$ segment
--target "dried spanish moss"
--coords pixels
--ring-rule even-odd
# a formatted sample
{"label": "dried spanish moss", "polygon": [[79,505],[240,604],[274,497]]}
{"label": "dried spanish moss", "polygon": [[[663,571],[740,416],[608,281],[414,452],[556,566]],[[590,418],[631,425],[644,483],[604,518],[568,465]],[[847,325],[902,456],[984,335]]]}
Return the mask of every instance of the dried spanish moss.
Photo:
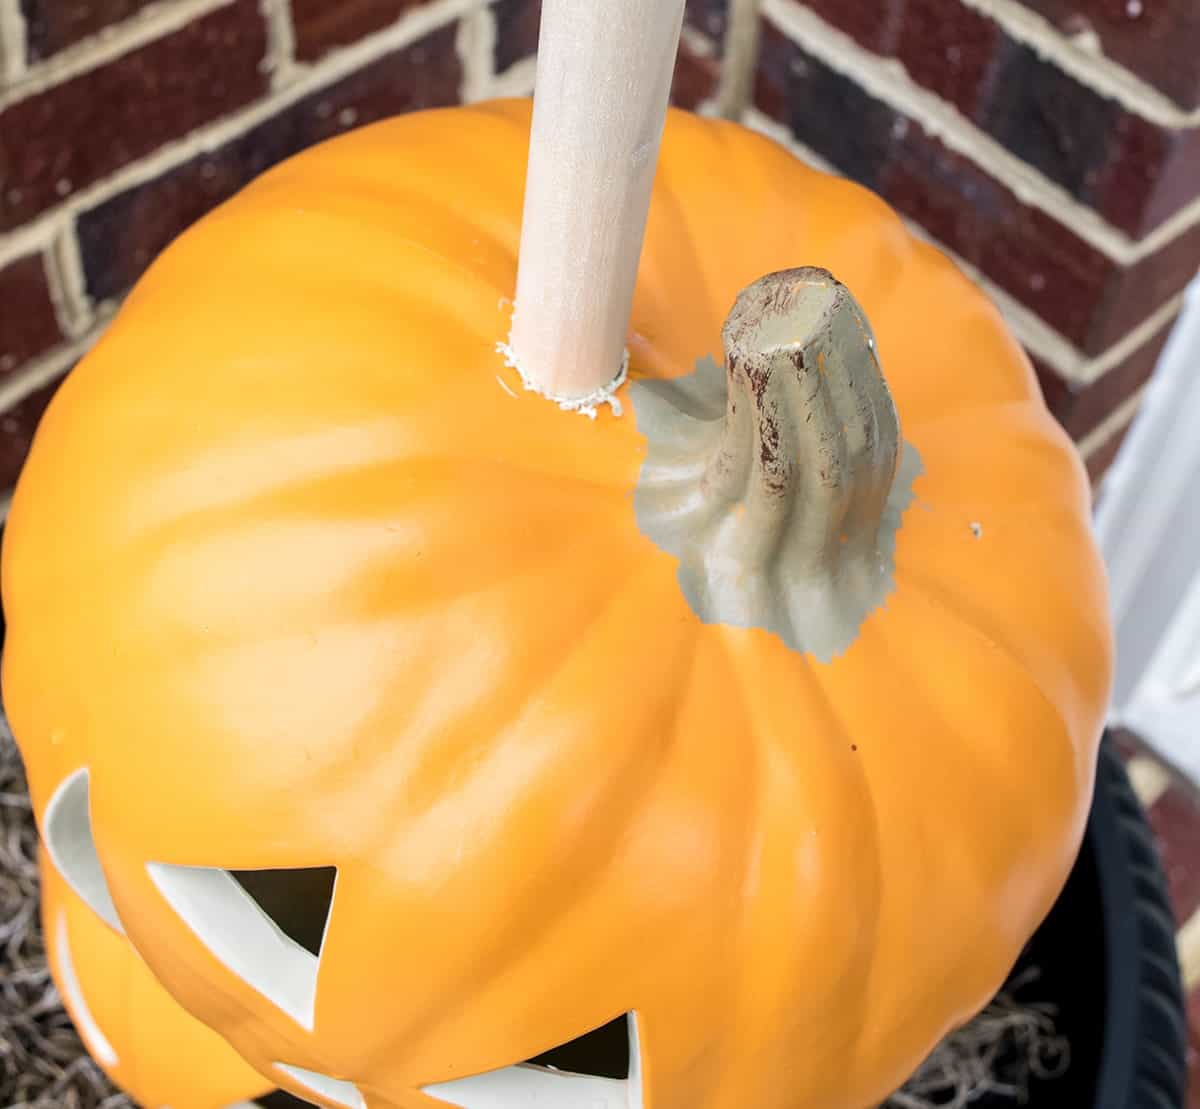
{"label": "dried spanish moss", "polygon": [[978,1017],[942,1041],[905,1086],[886,1103],[886,1109],[964,1109],[986,1095],[1003,1098],[1021,1106],[1028,1102],[1032,1080],[1051,1080],[1065,1074],[1070,1062],[1069,1043],[1056,1032],[1054,1007],[1046,1003],[1018,1001],[1018,996],[1039,978],[1036,968],[1020,972]]}

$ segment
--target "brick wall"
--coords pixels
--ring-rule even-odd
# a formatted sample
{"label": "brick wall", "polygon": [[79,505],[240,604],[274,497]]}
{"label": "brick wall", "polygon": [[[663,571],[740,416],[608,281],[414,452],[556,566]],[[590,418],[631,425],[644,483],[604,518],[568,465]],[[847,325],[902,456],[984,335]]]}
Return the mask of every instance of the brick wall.
{"label": "brick wall", "polygon": [[[1113,459],[1200,256],[1200,10],[1187,0],[690,0],[674,90],[676,104],[735,116],[783,140],[807,160],[858,179],[886,196],[918,229],[952,252],[989,290],[1030,352],[1053,410],[1078,441],[1096,480]],[[339,131],[392,113],[532,90],[539,0],[0,0],[0,499],[13,484],[41,413],[63,375],[87,348],[145,266],[178,232],[273,162]]]}

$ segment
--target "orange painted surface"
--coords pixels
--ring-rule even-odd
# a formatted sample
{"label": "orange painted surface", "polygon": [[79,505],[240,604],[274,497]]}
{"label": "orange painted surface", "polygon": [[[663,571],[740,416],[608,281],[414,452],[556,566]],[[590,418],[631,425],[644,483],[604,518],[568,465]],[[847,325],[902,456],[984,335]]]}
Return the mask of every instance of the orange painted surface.
{"label": "orange painted surface", "polygon": [[[719,347],[719,328],[738,290],[763,273],[796,265],[824,265],[849,286],[872,321],[905,436],[925,463],[897,541],[897,588],[840,659],[821,666],[763,631],[701,625],[678,590],[675,561],[638,532],[631,497],[646,450],[631,413],[588,421],[524,392],[494,348],[507,334],[519,235],[529,107],[512,103],[407,116],[337,139],[273,170],[183,236],[156,263],[48,410],[16,496],[5,540],[6,699],[40,811],[61,773],[90,766],[94,828],[116,904],[133,940],[170,990],[262,1068],[277,1060],[359,1083],[372,1109],[430,1109],[419,1087],[523,1060],[633,1009],[640,1015],[647,1109],[865,1109],[896,1087],[943,1034],[989,999],[1060,890],[1082,836],[1112,661],[1104,581],[1089,529],[1089,487],[1072,447],[1043,406],[1030,366],[982,294],[866,191],[812,172],[769,141],[732,125],[673,113],[668,123],[631,326],[633,376],[684,374]],[[148,861],[236,868],[336,865],[340,871],[317,992],[316,1029],[309,1034],[222,968],[158,895],[145,870]]]}
{"label": "orange painted surface", "polygon": [[145,1109],[225,1109],[269,1093],[275,1085],[252,1069],[217,1034],[187,1013],[165,990],[128,942],[97,917],[67,886],[43,850],[41,860],[43,927],[50,967],[66,1007],[87,1048],[111,1079]]}

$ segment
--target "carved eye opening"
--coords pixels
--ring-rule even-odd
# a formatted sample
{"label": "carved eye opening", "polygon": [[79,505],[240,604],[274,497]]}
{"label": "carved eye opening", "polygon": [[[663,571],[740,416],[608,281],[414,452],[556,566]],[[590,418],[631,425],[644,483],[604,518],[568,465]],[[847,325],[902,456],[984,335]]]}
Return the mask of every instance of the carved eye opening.
{"label": "carved eye opening", "polygon": [[[319,959],[332,915],[337,876],[336,867],[236,870],[151,863],[146,867],[150,878],[169,905],[213,955],[232,972],[307,1029],[313,1030]],[[636,1016],[630,1013],[522,1063],[475,1076],[426,1086],[424,1092],[458,1109],[526,1109],[544,1104],[559,1109],[642,1109],[640,1057]],[[50,857],[73,890],[114,929],[123,932],[96,850],[91,826],[88,770],[82,769],[69,776],[59,787],[46,810],[44,824]],[[364,1097],[354,1084],[279,1062],[280,1077],[343,1109],[364,1109]],[[266,1109],[290,1109],[311,1104],[282,1089],[252,1103]],[[93,1046],[103,1056],[103,1035],[96,1034]],[[77,1011],[87,1012],[79,994]]]}
{"label": "carved eye opening", "polygon": [[61,783],[47,806],[43,819],[45,845],[55,868],[75,894],[106,923],[118,933],[124,934],[95,845],[90,810],[90,772],[85,768],[74,772]]}
{"label": "carved eye opening", "polygon": [[146,870],[166,902],[220,963],[310,1032],[315,1024],[316,992],[321,950],[332,914],[337,872],[334,867],[247,871],[150,863]]}

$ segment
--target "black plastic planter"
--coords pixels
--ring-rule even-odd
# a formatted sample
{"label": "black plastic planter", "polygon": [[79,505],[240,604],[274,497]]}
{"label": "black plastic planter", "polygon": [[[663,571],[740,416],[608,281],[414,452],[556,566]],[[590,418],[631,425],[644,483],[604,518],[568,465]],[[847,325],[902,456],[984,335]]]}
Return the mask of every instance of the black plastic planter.
{"label": "black plastic planter", "polygon": [[[1057,1027],[1071,1044],[1071,1064],[1064,1076],[1034,1085],[1028,1106],[1052,1109],[1184,1109],[1186,1080],[1186,1032],[1183,994],[1175,946],[1175,927],[1164,876],[1149,826],[1119,758],[1107,738],[1102,748],[1095,796],[1084,847],[1063,895],[1029,946],[1024,961],[1040,969],[1036,998],[1054,1003],[1058,1010]],[[999,1109],[1013,1102],[991,1097],[978,1102],[980,1109]]]}

